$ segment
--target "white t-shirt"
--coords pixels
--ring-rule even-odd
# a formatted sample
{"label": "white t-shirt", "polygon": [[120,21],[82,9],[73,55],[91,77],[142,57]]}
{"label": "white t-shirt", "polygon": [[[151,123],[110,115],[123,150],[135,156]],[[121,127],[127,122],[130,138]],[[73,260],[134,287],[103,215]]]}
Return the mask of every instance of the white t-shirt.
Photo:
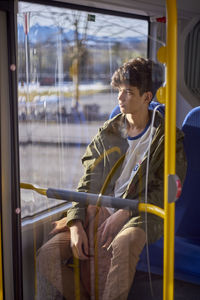
{"label": "white t-shirt", "polygon": [[[128,137],[129,148],[128,149],[122,166],[122,170],[121,174],[115,183],[114,194],[115,197],[121,197],[125,191],[128,185],[135,175],[145,155],[148,150],[150,135],[151,126],[148,124],[141,134],[137,135],[139,136],[132,137]],[[155,128],[153,128],[153,135],[155,132]]]}

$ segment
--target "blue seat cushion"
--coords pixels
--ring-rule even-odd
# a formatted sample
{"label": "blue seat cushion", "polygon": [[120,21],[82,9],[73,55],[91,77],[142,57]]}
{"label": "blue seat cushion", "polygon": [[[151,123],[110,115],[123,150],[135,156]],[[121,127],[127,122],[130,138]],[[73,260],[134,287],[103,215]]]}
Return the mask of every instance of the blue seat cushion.
{"label": "blue seat cushion", "polygon": [[[200,240],[195,242],[190,240],[179,237],[175,237],[175,272],[174,277],[177,279],[197,284],[200,284]],[[155,243],[149,246],[150,269],[152,273],[162,275],[163,273],[163,237]],[[147,263],[146,246],[141,254],[141,257],[137,267],[137,270],[148,272]]]}

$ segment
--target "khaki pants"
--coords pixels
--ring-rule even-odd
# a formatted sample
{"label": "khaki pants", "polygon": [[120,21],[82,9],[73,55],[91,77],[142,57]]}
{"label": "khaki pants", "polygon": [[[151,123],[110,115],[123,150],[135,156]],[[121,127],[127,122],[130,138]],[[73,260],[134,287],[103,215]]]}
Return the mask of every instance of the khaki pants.
{"label": "khaki pants", "polygon": [[[47,299],[52,300],[56,299],[55,294],[45,287],[50,284],[67,300],[89,299],[102,300],[126,300],[133,280],[139,256],[145,244],[145,234],[143,230],[139,228],[128,228],[117,234],[112,243],[112,246],[108,252],[106,248],[95,247],[94,232],[110,215],[105,207],[97,210],[95,206],[88,206],[85,228],[89,242],[89,251],[91,256],[89,260],[85,261],[79,261],[79,267],[78,272],[73,269],[73,258],[70,243],[70,232],[68,231],[57,234],[39,249],[37,258],[38,300]],[[77,278],[78,274],[80,279],[77,286]],[[79,291],[80,293],[80,298],[77,297]]]}

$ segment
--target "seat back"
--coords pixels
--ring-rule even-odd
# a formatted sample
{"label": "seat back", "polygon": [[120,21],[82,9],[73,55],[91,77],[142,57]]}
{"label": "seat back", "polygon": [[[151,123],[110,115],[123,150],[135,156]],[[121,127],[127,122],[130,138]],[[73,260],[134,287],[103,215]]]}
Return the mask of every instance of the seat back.
{"label": "seat back", "polygon": [[[186,154],[188,166],[185,180],[181,196],[176,203],[176,218],[175,241],[175,271],[174,275],[176,279],[200,285],[200,195],[199,197],[200,191],[200,107],[197,107],[189,112],[183,123],[182,129],[185,134],[184,141],[184,147]],[[157,274],[163,275],[163,238],[148,246],[151,269],[151,272]],[[139,262],[137,266],[137,270],[148,272],[147,257],[146,246],[141,254]]]}
{"label": "seat back", "polygon": [[191,110],[186,117],[183,123],[182,128],[185,135],[184,140],[184,147],[186,154],[188,164],[186,178],[183,186],[183,190],[181,196],[176,204],[176,236],[179,236],[196,240],[200,239],[200,106]]}

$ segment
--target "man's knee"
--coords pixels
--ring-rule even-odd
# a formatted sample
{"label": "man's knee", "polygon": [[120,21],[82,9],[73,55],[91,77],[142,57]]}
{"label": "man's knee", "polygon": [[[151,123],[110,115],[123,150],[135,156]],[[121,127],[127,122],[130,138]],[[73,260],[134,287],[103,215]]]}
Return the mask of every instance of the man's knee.
{"label": "man's knee", "polygon": [[137,251],[139,254],[142,250],[145,244],[146,240],[146,235],[143,229],[142,229],[138,227],[131,227],[126,229],[125,229],[117,235],[112,244],[113,249],[117,249],[117,251],[121,251],[123,253],[129,251],[131,252],[135,250],[133,249],[137,249]]}
{"label": "man's knee", "polygon": [[58,253],[58,249],[55,248],[57,247],[53,247],[52,243],[46,242],[37,252],[37,271],[42,274],[46,276],[49,271],[49,269],[52,264],[54,264],[55,259],[56,259],[59,257]]}
{"label": "man's knee", "polygon": [[42,272],[44,274],[49,271],[48,270],[48,269],[54,266],[56,262],[60,263],[65,260],[72,255],[70,244],[70,240],[69,235],[67,232],[62,232],[64,233],[59,233],[47,242],[38,250],[37,255],[37,265],[38,271]]}

